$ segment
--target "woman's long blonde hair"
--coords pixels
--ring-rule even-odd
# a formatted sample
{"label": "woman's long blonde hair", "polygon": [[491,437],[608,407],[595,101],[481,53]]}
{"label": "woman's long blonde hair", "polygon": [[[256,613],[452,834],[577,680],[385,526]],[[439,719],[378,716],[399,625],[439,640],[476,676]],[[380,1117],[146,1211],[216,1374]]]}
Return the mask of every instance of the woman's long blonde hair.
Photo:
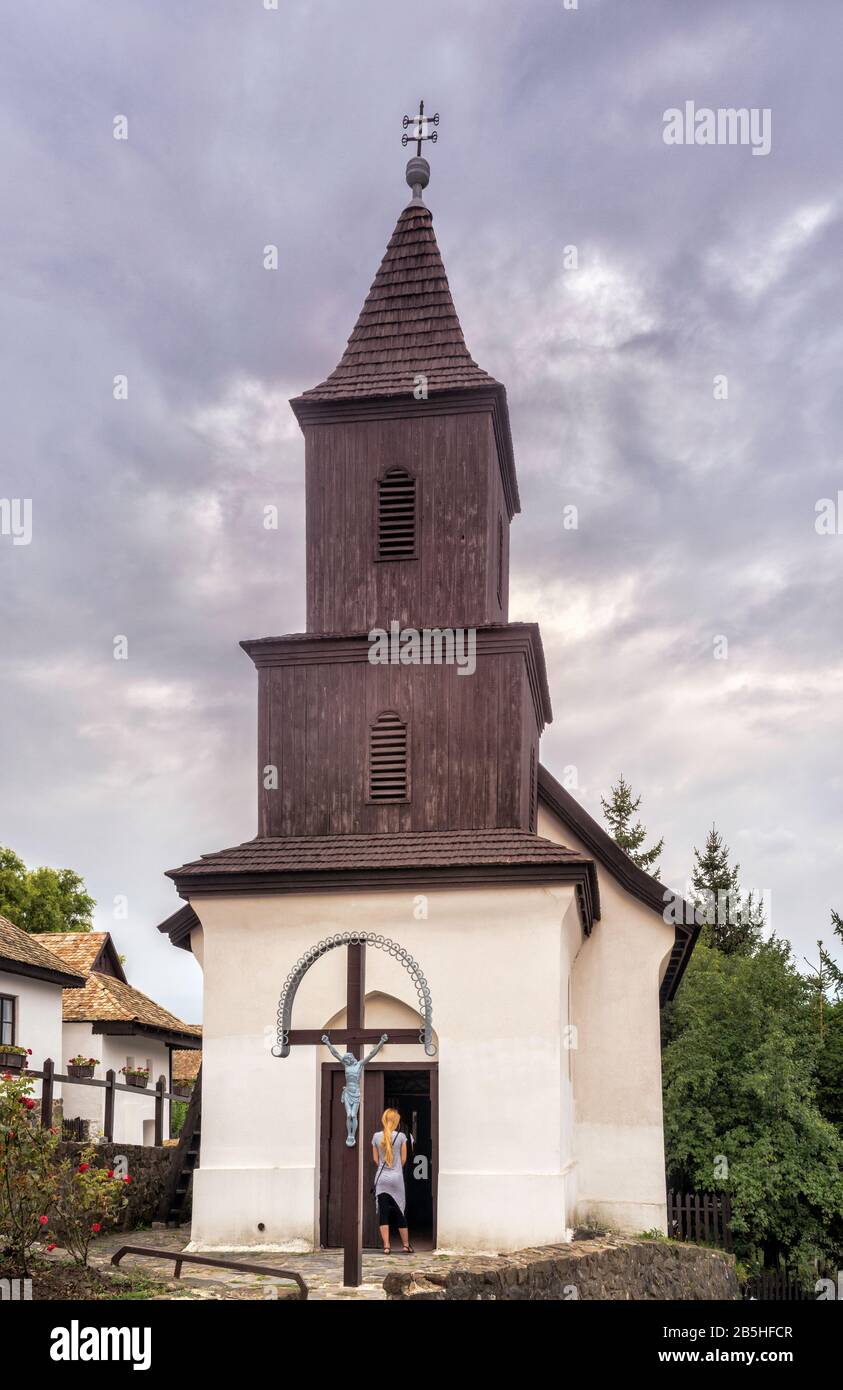
{"label": "woman's long blonde hair", "polygon": [[397,1131],[400,1120],[400,1115],[396,1110],[389,1108],[382,1113],[382,1125],[383,1135],[380,1146],[384,1153],[386,1165],[392,1168],[393,1158],[393,1136]]}

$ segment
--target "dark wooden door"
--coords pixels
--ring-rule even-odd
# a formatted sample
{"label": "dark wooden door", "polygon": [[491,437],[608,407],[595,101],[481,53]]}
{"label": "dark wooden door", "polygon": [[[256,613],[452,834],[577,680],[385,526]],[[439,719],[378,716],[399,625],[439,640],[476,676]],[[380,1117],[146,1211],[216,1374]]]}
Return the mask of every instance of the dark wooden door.
{"label": "dark wooden door", "polygon": [[[320,1210],[321,1220],[321,1243],[330,1249],[342,1246],[342,1168],[346,1136],[345,1113],[341,1098],[344,1076],[342,1069],[326,1068],[323,1074]],[[358,1126],[358,1142],[361,1147],[363,1170],[363,1247],[376,1248],[380,1243],[377,1228],[374,1198],[370,1192],[376,1170],[372,1162],[371,1138],[379,1127],[384,1107],[384,1074],[382,1070],[367,1069],[365,1073],[362,1122]]]}
{"label": "dark wooden door", "polygon": [[[363,1168],[362,1205],[363,1248],[380,1249],[375,1201],[371,1191],[377,1167],[372,1163],[371,1137],[381,1126],[381,1117],[387,1101],[400,1111],[404,1130],[416,1123],[415,1157],[426,1159],[429,1176],[420,1181],[411,1181],[414,1149],[410,1145],[405,1180],[412,1237],[414,1231],[436,1245],[436,1175],[438,1159],[438,1077],[436,1063],[386,1063],[367,1067],[365,1074],[363,1114],[358,1133]],[[342,1169],[346,1132],[344,1108],[340,1098],[344,1077],[342,1068],[329,1063],[322,1067],[320,1207],[320,1242],[326,1248],[340,1248],[342,1243]]]}

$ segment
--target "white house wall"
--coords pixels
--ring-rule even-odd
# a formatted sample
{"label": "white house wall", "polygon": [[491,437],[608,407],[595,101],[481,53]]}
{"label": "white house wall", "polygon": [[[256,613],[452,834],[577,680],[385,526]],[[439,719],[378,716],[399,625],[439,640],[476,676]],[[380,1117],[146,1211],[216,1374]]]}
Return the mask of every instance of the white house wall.
{"label": "white house wall", "polygon": [[[192,1240],[195,1248],[311,1247],[318,1243],[319,1145],[321,1063],[332,1059],[323,1047],[297,1046],[286,1060],[271,1057],[279,992],[290,969],[309,946],[332,933],[361,928],[393,937],[417,959],[430,985],[439,1050],[438,1244],[441,1248],[506,1249],[563,1239],[573,1216],[575,1197],[569,1058],[565,1043],[568,967],[582,934],[572,887],[563,886],[430,891],[425,921],[418,918],[419,900],[408,893],[319,894],[193,898],[201,924],[204,984],[202,1155],[194,1180]],[[324,1028],[345,1006],[346,954],[341,948],[320,959],[304,977],[292,1014],[296,1028]],[[375,1026],[398,1006],[417,1007],[410,975],[385,953],[368,949],[366,982]],[[424,1059],[421,1047],[386,1045],[382,1060]]]}
{"label": "white house wall", "polygon": [[[630,894],[604,869],[598,866],[602,917],[578,953],[572,972],[572,997],[577,1036],[573,1060],[575,1135],[578,1186],[577,1223],[596,1224],[634,1232],[653,1229],[666,1230],[666,1210],[659,1009],[659,986],[674,939],[674,929]],[[545,807],[539,806],[538,834],[588,854],[586,847]]]}
{"label": "white house wall", "polygon": [[[164,1074],[169,1090],[170,1068],[168,1047],[156,1040],[133,1036],[94,1034],[90,1023],[70,1022],[64,1023],[61,1070],[66,1072],[66,1065],[70,1056],[81,1055],[99,1058],[99,1063],[94,1072],[95,1079],[104,1079],[110,1067],[116,1072],[118,1082],[125,1082],[119,1070],[127,1064],[127,1058],[132,1056],[135,1066],[151,1065],[149,1088],[136,1094],[118,1091],[115,1096],[114,1141],[137,1145],[153,1143],[154,1101],[154,1086],[160,1075]],[[91,1121],[93,1128],[99,1131],[103,1128],[105,1089],[64,1083],[64,1115],[66,1119],[79,1118]],[[169,1137],[169,1102],[164,1103],[164,1138]]]}
{"label": "white house wall", "polygon": [[[31,1048],[33,1056],[27,1060],[33,1068],[40,1070],[45,1059],[50,1057],[56,1064],[56,1070],[60,1070],[62,1054],[62,987],[50,982],[22,975],[0,972],[0,993],[16,998],[16,1045]],[[32,1096],[41,1097],[41,1081],[35,1079],[32,1083]],[[57,1084],[54,1090],[54,1098],[61,1097],[61,1086]]]}

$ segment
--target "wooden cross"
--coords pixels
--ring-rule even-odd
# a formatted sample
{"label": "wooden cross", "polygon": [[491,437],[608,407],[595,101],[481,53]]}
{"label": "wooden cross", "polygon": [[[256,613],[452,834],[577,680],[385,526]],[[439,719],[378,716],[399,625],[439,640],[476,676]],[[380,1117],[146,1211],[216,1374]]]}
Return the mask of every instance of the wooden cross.
{"label": "wooden cross", "polygon": [[[364,1164],[361,1153],[369,1147],[363,1135],[365,1069],[360,1078],[361,1091],[356,1145],[344,1147],[342,1178],[343,1284],[349,1287],[358,1287],[362,1281],[362,1191]],[[347,945],[347,976],[346,1027],[331,1030],[331,1041],[344,1040],[348,1051],[359,1059],[366,1044],[380,1041],[383,1030],[366,1029],[365,1024],[365,943],[355,943]],[[288,1035],[290,1045],[322,1045],[323,1030],[291,1029]],[[389,1043],[419,1043],[419,1033],[417,1029],[390,1029]]]}

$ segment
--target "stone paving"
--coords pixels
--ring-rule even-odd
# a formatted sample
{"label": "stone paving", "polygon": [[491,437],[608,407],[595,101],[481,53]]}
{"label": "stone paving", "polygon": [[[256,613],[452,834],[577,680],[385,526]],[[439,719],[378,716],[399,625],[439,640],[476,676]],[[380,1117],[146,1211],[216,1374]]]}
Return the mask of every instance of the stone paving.
{"label": "stone paving", "polygon": [[[279,1267],[300,1273],[308,1287],[310,1299],[329,1301],[358,1300],[387,1301],[382,1282],[388,1273],[406,1268],[414,1263],[413,1257],[397,1254],[386,1256],[372,1252],[363,1254],[363,1284],[357,1289],[345,1289],[342,1284],[342,1251],[319,1250],[304,1254],[278,1253],[219,1253],[220,1258]],[[141,1272],[167,1285],[168,1292],[157,1296],[164,1299],[269,1300],[277,1297],[273,1277],[210,1267],[185,1265],[180,1280],[173,1279],[172,1261],[130,1255],[125,1257],[119,1268]],[[176,1251],[183,1250],[190,1239],[189,1226],[178,1229],[137,1230],[127,1233],[110,1233],[100,1239],[92,1249],[91,1264],[108,1265],[113,1254],[122,1245],[129,1244]],[[450,1257],[420,1253],[417,1258],[427,1264],[432,1259],[445,1265]]]}

